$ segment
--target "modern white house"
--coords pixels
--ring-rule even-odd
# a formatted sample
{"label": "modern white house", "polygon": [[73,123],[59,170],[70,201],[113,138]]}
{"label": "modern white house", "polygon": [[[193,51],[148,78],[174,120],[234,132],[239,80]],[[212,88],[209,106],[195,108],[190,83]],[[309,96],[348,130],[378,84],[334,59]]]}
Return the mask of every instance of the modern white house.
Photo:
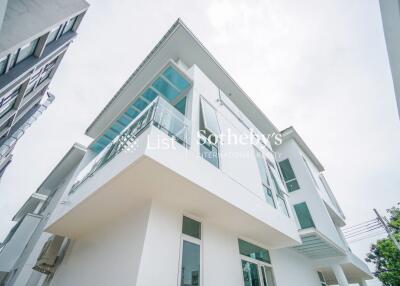
{"label": "modern white house", "polygon": [[45,0],[35,1],[13,0],[1,0],[0,7],[0,178],[12,160],[12,152],[16,144],[28,128],[47,107],[54,100],[54,96],[48,92],[49,85],[68,48],[77,35],[77,30],[88,8],[86,0]]}
{"label": "modern white house", "polygon": [[31,274],[43,273],[36,285],[156,285],[201,286],[228,285],[246,286],[333,285],[347,286],[351,283],[365,284],[372,276],[366,264],[352,254],[340,230],[345,224],[345,218],[334,196],[322,174],[323,166],[292,127],[280,132],[227,73],[182,21],[178,19],[88,128],[85,134],[94,139],[63,184],[63,194],[46,224],[42,238],[48,242],[36,245],[36,261]]}

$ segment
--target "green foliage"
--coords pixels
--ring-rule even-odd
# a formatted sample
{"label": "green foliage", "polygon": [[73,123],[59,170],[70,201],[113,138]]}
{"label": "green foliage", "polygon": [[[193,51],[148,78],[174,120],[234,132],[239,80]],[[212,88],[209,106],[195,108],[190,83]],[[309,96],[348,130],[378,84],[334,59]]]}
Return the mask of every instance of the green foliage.
{"label": "green foliage", "polygon": [[[390,238],[377,240],[376,244],[371,244],[370,251],[367,255],[366,261],[369,262],[374,263],[376,268],[373,274],[386,286],[400,286],[400,251],[396,247],[393,242]],[[393,207],[387,210],[390,217],[388,225],[397,240],[400,241],[400,207]]]}

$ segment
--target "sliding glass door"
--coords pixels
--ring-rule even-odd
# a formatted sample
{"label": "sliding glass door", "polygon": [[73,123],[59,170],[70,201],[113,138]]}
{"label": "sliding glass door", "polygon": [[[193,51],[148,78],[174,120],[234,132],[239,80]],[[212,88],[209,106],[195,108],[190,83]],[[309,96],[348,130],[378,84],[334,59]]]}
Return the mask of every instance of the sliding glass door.
{"label": "sliding glass door", "polygon": [[272,268],[268,264],[242,256],[242,268],[243,272],[244,286],[275,286],[275,283],[272,271]]}

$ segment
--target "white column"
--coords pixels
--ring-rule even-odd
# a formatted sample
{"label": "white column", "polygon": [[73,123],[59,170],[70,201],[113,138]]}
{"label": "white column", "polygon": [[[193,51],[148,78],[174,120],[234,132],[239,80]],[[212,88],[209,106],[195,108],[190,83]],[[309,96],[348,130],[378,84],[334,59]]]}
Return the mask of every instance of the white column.
{"label": "white column", "polygon": [[331,267],[337,280],[339,286],[349,286],[349,284],[343,270],[340,265],[332,265]]}
{"label": "white column", "polygon": [[367,286],[367,284],[365,280],[361,280],[359,283],[359,286]]}

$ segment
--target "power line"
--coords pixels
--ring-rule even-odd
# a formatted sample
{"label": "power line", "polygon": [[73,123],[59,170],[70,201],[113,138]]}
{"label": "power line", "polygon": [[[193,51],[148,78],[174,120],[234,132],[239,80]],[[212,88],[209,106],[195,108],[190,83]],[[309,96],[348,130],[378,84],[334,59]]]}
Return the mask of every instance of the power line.
{"label": "power line", "polygon": [[371,224],[362,228],[357,229],[350,231],[344,232],[343,231],[344,235],[350,235],[355,234],[359,232],[360,232],[373,228],[377,226],[381,226],[382,225],[378,222],[377,222],[373,224]]}
{"label": "power line", "polygon": [[349,227],[343,228],[343,230],[346,230],[351,228],[356,227],[360,225],[361,225],[374,221],[378,220],[375,218],[376,219],[372,219],[365,222],[354,225]]}
{"label": "power line", "polygon": [[342,229],[343,232],[351,232],[358,229],[368,227],[366,226],[377,224],[375,223],[379,223],[380,222],[376,219],[371,220],[360,224]]}
{"label": "power line", "polygon": [[364,240],[370,238],[380,235],[382,235],[386,233],[385,231],[380,231],[380,232],[363,236],[359,238],[348,241],[349,245],[351,243],[353,243]]}
{"label": "power line", "polygon": [[382,226],[381,225],[377,225],[377,226],[367,229],[363,231],[359,232],[349,235],[345,236],[346,239],[358,236],[362,234],[368,233],[375,230],[382,228]]}

